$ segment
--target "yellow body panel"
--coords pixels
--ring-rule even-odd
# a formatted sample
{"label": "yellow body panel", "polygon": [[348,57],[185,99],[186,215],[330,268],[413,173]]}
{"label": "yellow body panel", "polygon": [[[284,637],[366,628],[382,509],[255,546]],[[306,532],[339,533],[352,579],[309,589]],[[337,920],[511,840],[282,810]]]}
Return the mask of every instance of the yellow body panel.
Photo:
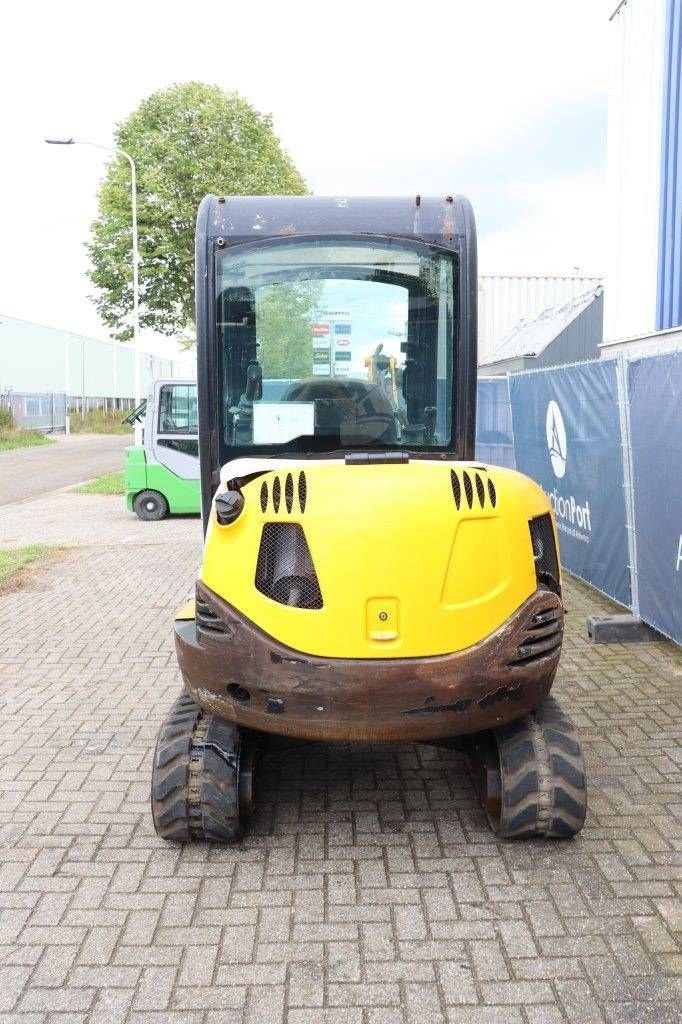
{"label": "yellow body panel", "polygon": [[[213,511],[206,538],[201,581],[269,635],[295,650],[322,657],[367,659],[428,657],[463,650],[493,633],[537,588],[528,521],[551,510],[545,494],[533,481],[511,470],[432,460],[401,464],[347,465],[341,460],[337,463],[302,462],[301,468],[262,474],[241,487],[246,506],[238,519],[229,526],[218,525]],[[256,590],[255,574],[262,529],[267,522],[299,523],[304,531],[323,598],[322,609],[303,609],[280,604]],[[456,508],[451,481],[451,467],[462,482],[464,470],[473,484],[472,508],[462,488],[460,508]],[[272,494],[275,477],[280,477],[281,500],[276,514],[271,500],[263,513],[260,497],[264,480]],[[298,476],[305,471],[306,499],[303,512],[298,499]],[[294,499],[288,512],[285,492],[287,474],[292,475]],[[476,475],[484,486],[482,506],[476,485]],[[493,481],[496,501],[492,506],[488,481]]]}

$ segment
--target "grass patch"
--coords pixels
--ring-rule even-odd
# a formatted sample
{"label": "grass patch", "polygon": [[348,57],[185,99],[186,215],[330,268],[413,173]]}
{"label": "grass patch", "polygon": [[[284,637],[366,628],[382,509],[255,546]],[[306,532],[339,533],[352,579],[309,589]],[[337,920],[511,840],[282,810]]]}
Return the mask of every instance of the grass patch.
{"label": "grass patch", "polygon": [[71,412],[70,417],[70,429],[73,433],[133,434],[133,428],[121,422],[128,412],[124,410],[109,410],[93,409],[85,412],[83,416],[77,412]]}
{"label": "grass patch", "polygon": [[123,495],[125,492],[124,471],[118,471],[103,475],[71,490],[75,493],[88,494]]}
{"label": "grass patch", "polygon": [[27,567],[47,558],[60,549],[52,546],[38,544],[5,549],[0,548],[0,593],[18,587],[28,579]]}
{"label": "grass patch", "polygon": [[53,439],[36,430],[10,429],[0,429],[0,451],[51,444],[55,443]]}

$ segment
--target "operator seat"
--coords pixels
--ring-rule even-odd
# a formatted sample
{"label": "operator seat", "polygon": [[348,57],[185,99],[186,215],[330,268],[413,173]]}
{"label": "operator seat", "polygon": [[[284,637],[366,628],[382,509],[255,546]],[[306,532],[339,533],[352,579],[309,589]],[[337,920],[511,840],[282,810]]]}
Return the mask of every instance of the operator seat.
{"label": "operator seat", "polygon": [[371,443],[392,444],[398,441],[395,411],[391,402],[378,386],[365,380],[352,378],[310,377],[292,383],[283,394],[282,401],[315,402],[316,432],[320,434],[338,433],[344,443]]}

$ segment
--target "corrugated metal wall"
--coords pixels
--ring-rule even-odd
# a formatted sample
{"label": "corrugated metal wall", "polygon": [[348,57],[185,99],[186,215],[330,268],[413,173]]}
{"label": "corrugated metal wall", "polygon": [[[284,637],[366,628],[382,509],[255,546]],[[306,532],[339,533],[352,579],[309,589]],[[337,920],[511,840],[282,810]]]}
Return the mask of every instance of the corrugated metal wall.
{"label": "corrugated metal wall", "polygon": [[602,341],[603,325],[604,292],[601,292],[580,314],[535,360],[525,360],[525,368],[534,368],[578,362],[599,358],[598,346]]}
{"label": "corrugated metal wall", "polygon": [[[70,396],[134,398],[134,355],[131,346],[81,336],[6,316],[0,316],[0,391],[33,392],[67,392]],[[158,377],[174,377],[174,361],[141,351],[141,394],[146,395],[149,381]]]}
{"label": "corrugated metal wall", "polygon": [[608,269],[605,293],[605,339],[609,340],[652,331],[655,326],[657,299],[661,157],[661,120],[667,0],[627,0],[617,7],[611,19],[611,75],[609,103],[608,154]]}
{"label": "corrugated metal wall", "polygon": [[602,278],[568,275],[564,276],[480,275],[479,280],[479,363],[497,345],[522,318],[535,316],[544,310],[560,304],[603,283]]}
{"label": "corrugated metal wall", "polygon": [[682,151],[681,147],[682,101],[682,0],[668,0],[665,43],[665,63],[663,85],[662,155],[658,287],[656,326],[659,331],[682,325]]}

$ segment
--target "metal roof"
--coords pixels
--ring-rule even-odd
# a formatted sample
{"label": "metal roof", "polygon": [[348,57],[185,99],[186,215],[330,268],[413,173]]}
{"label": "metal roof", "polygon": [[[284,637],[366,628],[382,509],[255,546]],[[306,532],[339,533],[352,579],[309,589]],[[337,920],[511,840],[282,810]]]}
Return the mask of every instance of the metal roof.
{"label": "metal roof", "polygon": [[486,357],[480,365],[491,365],[506,360],[538,356],[572,323],[576,320],[604,290],[600,285],[577,296],[562,304],[545,310],[536,317],[522,319]]}

